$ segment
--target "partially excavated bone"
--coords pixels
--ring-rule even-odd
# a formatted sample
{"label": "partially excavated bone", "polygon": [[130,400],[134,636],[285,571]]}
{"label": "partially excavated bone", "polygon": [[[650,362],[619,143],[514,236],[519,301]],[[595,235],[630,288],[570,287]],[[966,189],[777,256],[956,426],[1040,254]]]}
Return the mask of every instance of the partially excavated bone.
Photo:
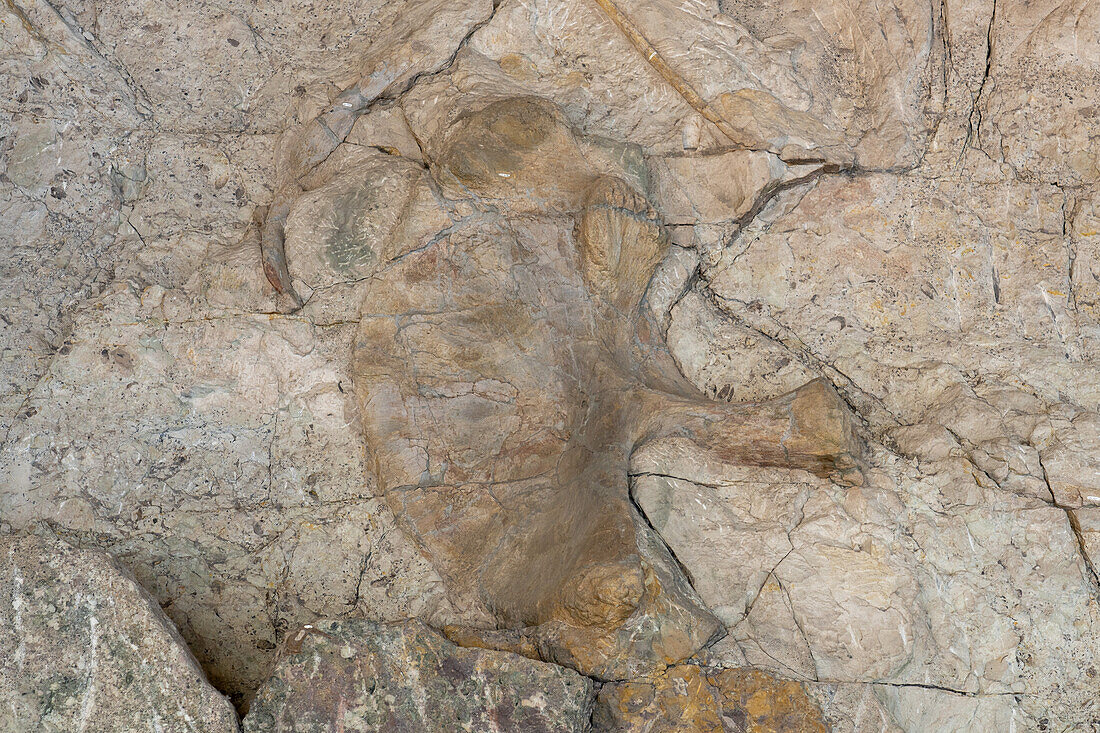
{"label": "partially excavated bone", "polygon": [[[433,245],[396,260],[373,278],[365,298],[353,367],[365,432],[379,479],[390,505],[455,591],[489,610],[504,628],[522,630],[541,656],[604,679],[642,673],[689,657],[721,631],[658,540],[638,521],[628,493],[628,465],[632,452],[649,441],[678,438],[692,441],[728,462],[801,468],[854,481],[860,451],[851,416],[833,389],[820,380],[766,404],[729,405],[705,399],[682,377],[656,328],[641,307],[646,287],[669,242],[665,230],[643,195],[620,176],[597,174],[580,154],[581,144],[550,103],[536,100],[502,100],[458,119],[443,142],[432,172],[446,191],[482,206],[501,199],[523,213],[492,223],[460,227]],[[499,634],[482,635],[484,645],[506,645]]]}

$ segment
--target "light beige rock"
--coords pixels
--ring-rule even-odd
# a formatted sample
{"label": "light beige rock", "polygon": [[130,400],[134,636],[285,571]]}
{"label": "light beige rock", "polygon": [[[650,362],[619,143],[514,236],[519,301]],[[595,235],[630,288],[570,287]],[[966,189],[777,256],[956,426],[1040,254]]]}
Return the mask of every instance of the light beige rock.
{"label": "light beige rock", "polygon": [[298,289],[310,295],[319,290],[364,279],[375,272],[378,265],[408,251],[428,244],[437,233],[452,223],[435,199],[432,190],[423,182],[426,174],[421,166],[400,156],[389,155],[369,149],[367,153],[342,161],[343,172],[333,175],[327,183],[302,195],[295,203],[287,220],[285,251],[294,278],[302,283]]}
{"label": "light beige rock", "polygon": [[964,697],[948,691],[910,687],[881,686],[879,693],[885,707],[903,730],[1012,730],[1043,729],[1039,721],[1020,711],[1007,696]]}
{"label": "light beige rock", "polygon": [[1086,505],[1100,506],[1100,413],[1083,411],[1074,411],[1053,417],[1048,425],[1043,425],[1034,433],[1041,463],[1039,472],[1058,505],[1074,508]]}
{"label": "light beige rock", "polygon": [[[882,684],[883,703],[903,729],[911,730],[989,715],[1015,721],[1071,720],[1092,714],[1091,679],[1078,657],[1095,639],[1090,619],[1096,614],[1095,571],[1084,552],[1093,553],[1094,521],[1091,508],[1068,513],[1037,498],[1017,495],[1000,488],[962,458],[922,463],[921,477],[900,463],[889,464],[891,490],[877,487],[887,477],[872,471],[870,485],[840,493],[827,485],[818,486],[794,516],[798,525],[789,531],[789,548],[777,563],[758,534],[768,526],[711,519],[741,510],[744,500],[724,485],[706,486],[718,471],[680,456],[655,454],[641,457],[643,466],[674,475],[694,474],[696,483],[663,479],[660,491],[643,472],[634,488],[640,504],[713,608],[741,608],[745,583],[731,582],[725,598],[711,578],[731,574],[724,557],[745,556],[744,565],[768,573],[743,620],[733,626],[729,637],[707,651],[708,658],[726,663],[749,663],[800,679],[837,683]],[[922,717],[925,704],[907,693],[907,685],[944,688],[941,724]],[[793,486],[777,481],[747,496],[781,496]],[[1006,602],[988,605],[977,600],[992,593]],[[1017,620],[1019,612],[1031,619],[1026,625]],[[1028,538],[1043,536],[1041,546]]]}
{"label": "light beige rock", "polygon": [[[808,496],[819,484],[807,473],[800,484],[796,476],[787,486],[769,480],[767,471],[734,468],[727,471],[720,485],[703,485],[659,474],[635,473],[632,496],[650,523],[690,573],[692,585],[707,604],[726,625],[732,627],[742,620],[750,604],[758,595],[774,569],[792,549],[788,534],[800,521]],[[737,559],[712,565],[705,561],[709,558]],[[633,470],[639,471],[637,460]]]}
{"label": "light beige rock", "polygon": [[699,290],[685,294],[677,300],[671,312],[667,335],[671,352],[685,375],[714,398],[734,402],[766,399],[788,392],[818,375],[798,358],[782,343],[735,321],[706,297],[705,291]]}
{"label": "light beige rock", "polygon": [[1097,133],[1092,94],[1100,74],[1100,52],[1096,51],[1100,21],[1097,9],[1089,3],[1051,0],[1040,3],[999,5],[987,32],[991,41],[986,80],[980,89],[973,139],[975,145],[1019,179],[1070,185],[1095,184],[1100,176],[1100,162],[1092,142]]}
{"label": "light beige rock", "polygon": [[[722,306],[745,324],[774,338],[804,363],[832,377],[872,422],[913,424],[946,387],[963,382],[960,373],[977,368],[1004,384],[1016,385],[1051,403],[1061,402],[1060,393],[1082,405],[1096,404],[1096,366],[1084,357],[1082,334],[1096,327],[1091,315],[1070,306],[1070,253],[1062,239],[1064,196],[1054,187],[1008,184],[1002,188],[972,184],[915,180],[890,174],[847,179],[828,178],[809,190],[790,213],[780,214],[763,235],[724,252],[703,269]],[[827,308],[828,316],[820,319],[818,308]]]}
{"label": "light beige rock", "polygon": [[10,102],[0,114],[0,278],[0,300],[0,437],[17,419],[27,394],[44,374],[50,358],[60,348],[72,308],[101,291],[116,267],[134,254],[132,248],[113,246],[116,232],[125,216],[110,174],[141,158],[146,107],[120,71],[96,53],[48,2],[36,2],[0,7],[0,63],[6,69],[0,80],[0,96]]}
{"label": "light beige rock", "polygon": [[[867,165],[886,167],[917,159],[941,96],[942,44],[937,43],[936,16],[920,3],[906,3],[885,19],[869,4],[831,6],[821,13],[807,7],[723,6],[711,1],[685,7],[671,3],[563,3],[551,1],[501,7],[491,23],[477,33],[456,64],[459,73],[476,68],[467,79],[473,83],[518,85],[558,102],[585,132],[619,138],[615,131],[631,130],[630,139],[652,152],[721,148],[730,144],[774,151],[789,159],[823,156],[833,163],[850,163],[857,154]],[[856,30],[881,23],[888,29],[877,35]],[[618,99],[643,100],[643,104],[620,104]],[[473,60],[475,53],[491,63]],[[829,90],[815,95],[811,89]]]}
{"label": "light beige rock", "polygon": [[654,160],[657,194],[664,213],[670,222],[700,224],[728,221],[741,218],[750,212],[761,192],[778,182],[787,171],[787,167],[774,155],[762,152],[736,151],[727,153],[703,156],[668,156]]}
{"label": "light beige rock", "polygon": [[464,43],[471,33],[490,19],[494,6],[484,0],[470,0],[465,2],[409,3],[398,9],[389,4],[384,8],[392,14],[381,38],[369,46],[360,64],[360,73],[327,106],[283,137],[275,157],[276,178],[274,199],[267,208],[259,212],[262,263],[267,280],[278,293],[287,297],[293,308],[300,308],[303,303],[292,283],[286,260],[285,245],[285,227],[290,208],[309,182],[309,175],[346,141],[360,116],[378,102],[385,102],[402,93],[420,76],[441,70]]}
{"label": "light beige rock", "polygon": [[[13,430],[0,469],[0,514],[17,528],[43,518],[74,543],[109,548],[165,608],[213,681],[240,701],[264,680],[273,652],[288,627],[321,615],[362,614],[390,620],[416,614],[452,623],[465,617],[450,612],[438,578],[399,532],[364,473],[362,449],[344,402],[352,387],[339,362],[349,349],[350,326],[323,328],[299,320],[247,314],[208,318],[190,310],[188,292],[117,288],[100,300],[101,312],[82,321],[44,381],[26,403],[29,415]],[[252,287],[260,285],[252,263]]]}
{"label": "light beige rock", "polygon": [[[808,683],[803,685],[807,693],[820,707],[830,731],[837,733],[897,733],[905,729],[901,727],[882,702],[876,685],[841,683]],[[951,700],[951,698],[941,698],[941,702]]]}

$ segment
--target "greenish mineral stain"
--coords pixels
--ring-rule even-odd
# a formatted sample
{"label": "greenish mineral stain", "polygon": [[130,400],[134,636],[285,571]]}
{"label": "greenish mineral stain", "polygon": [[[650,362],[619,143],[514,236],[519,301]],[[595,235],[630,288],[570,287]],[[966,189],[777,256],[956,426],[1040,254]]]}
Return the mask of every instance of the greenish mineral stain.
{"label": "greenish mineral stain", "polygon": [[334,232],[325,242],[323,251],[326,262],[334,271],[345,274],[353,274],[374,263],[377,257],[372,243],[375,238],[371,225],[373,212],[380,206],[370,185],[348,192],[337,200],[332,223]]}

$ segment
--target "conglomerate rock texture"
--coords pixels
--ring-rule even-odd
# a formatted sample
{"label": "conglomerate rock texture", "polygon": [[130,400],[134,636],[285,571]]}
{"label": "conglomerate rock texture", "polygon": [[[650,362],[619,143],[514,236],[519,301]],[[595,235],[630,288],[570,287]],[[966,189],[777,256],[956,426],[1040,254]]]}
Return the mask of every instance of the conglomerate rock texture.
{"label": "conglomerate rock texture", "polygon": [[106,733],[222,733],[236,730],[236,714],[229,701],[207,683],[201,669],[155,601],[104,553],[77,550],[56,538],[8,535],[0,538],[0,731],[102,731]]}
{"label": "conglomerate rock texture", "polygon": [[243,724],[244,733],[264,733],[277,730],[289,733],[310,733],[327,731],[413,733],[502,730],[520,733],[551,733],[586,729],[591,715],[594,682],[573,671],[506,652],[459,648],[419,622],[386,625],[358,620],[322,620],[296,631],[285,641],[272,677],[259,691]]}
{"label": "conglomerate rock texture", "polygon": [[[304,625],[327,619],[367,638],[397,622],[518,663],[599,691],[587,725],[599,730],[1071,731],[1100,729],[1100,8],[1084,0],[751,0],[359,0],[273,3],[256,0],[6,0],[0,7],[0,355],[0,540],[9,548],[0,582],[0,629],[29,623],[25,603],[83,562],[105,569],[82,578],[33,639],[87,651],[87,639],[132,638],[123,617],[80,616],[90,599],[130,603],[141,594],[110,563],[122,565],[163,609],[212,683],[244,711]],[[134,664],[176,655],[153,687],[184,707],[210,689],[161,686],[190,663],[167,622],[146,611],[162,638]],[[56,715],[82,717],[88,664],[61,654],[40,673],[58,679]],[[354,673],[332,669],[307,685],[350,701]],[[19,731],[55,724],[21,702],[0,709]]]}

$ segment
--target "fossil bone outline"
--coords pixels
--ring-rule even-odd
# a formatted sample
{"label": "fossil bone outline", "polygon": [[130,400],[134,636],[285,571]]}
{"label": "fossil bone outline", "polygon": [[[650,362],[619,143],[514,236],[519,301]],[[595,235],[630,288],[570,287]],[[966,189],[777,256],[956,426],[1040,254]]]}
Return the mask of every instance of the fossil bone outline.
{"label": "fossil bone outline", "polygon": [[[708,399],[684,378],[643,301],[655,268],[668,248],[667,232],[647,199],[621,176],[598,172],[588,165],[579,137],[553,104],[537,97],[500,99],[460,115],[433,146],[428,167],[441,193],[500,213],[498,222],[461,228],[420,251],[380,256],[382,271],[368,282],[352,367],[362,425],[379,487],[398,519],[456,593],[487,609],[506,633],[466,629],[451,634],[471,644],[517,649],[608,680],[686,659],[722,631],[692,590],[631,504],[628,481],[630,455],[657,439],[687,440],[725,462],[800,468],[847,482],[859,481],[860,445],[852,416],[831,386],[819,379],[773,401],[734,405]],[[573,226],[527,231],[542,207],[565,210]]]}

